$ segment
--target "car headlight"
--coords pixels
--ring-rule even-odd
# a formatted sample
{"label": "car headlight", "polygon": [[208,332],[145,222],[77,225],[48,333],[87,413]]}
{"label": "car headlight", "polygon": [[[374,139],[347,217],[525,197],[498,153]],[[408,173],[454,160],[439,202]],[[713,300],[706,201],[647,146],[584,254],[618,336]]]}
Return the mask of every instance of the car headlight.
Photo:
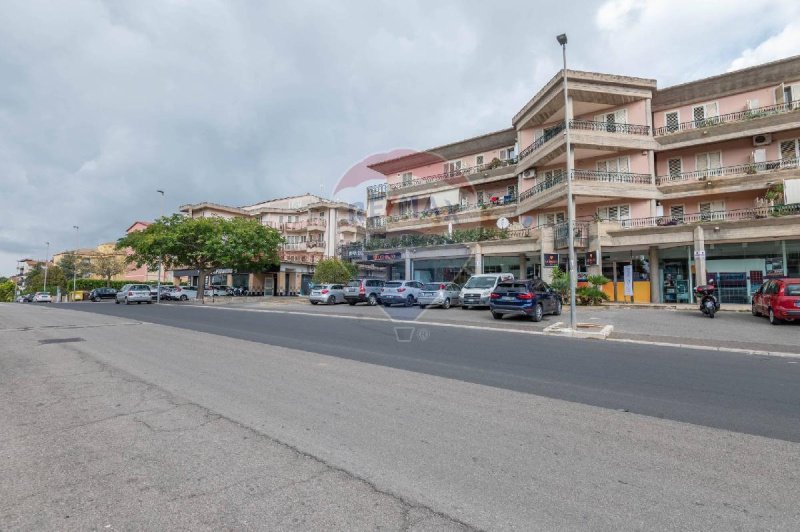
{"label": "car headlight", "polygon": [[491,290],[485,290],[482,292],[482,296],[484,297],[487,297],[491,294]]}

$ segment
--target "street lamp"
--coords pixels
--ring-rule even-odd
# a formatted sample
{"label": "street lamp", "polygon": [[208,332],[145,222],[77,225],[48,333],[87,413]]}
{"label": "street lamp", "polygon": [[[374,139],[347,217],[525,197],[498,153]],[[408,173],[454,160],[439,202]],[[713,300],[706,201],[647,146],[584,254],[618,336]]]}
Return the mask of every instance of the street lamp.
{"label": "street lamp", "polygon": [[47,283],[49,256],[49,249],[50,243],[46,241],[46,247],[45,268],[44,283],[43,287],[43,291],[47,292]]}
{"label": "street lamp", "polygon": [[[157,284],[157,304],[160,303],[161,287],[162,272],[163,264],[163,257],[159,257],[159,264]],[[163,218],[164,208],[163,206],[165,194],[163,190],[155,191],[161,195],[161,215]]]}
{"label": "street lamp", "polygon": [[577,283],[576,266],[576,259],[574,243],[575,213],[575,207],[573,199],[573,155],[570,140],[570,123],[571,117],[568,90],[566,54],[567,34],[559,34],[556,39],[562,48],[563,66],[564,113],[566,157],[568,220],[569,274],[570,298],[570,327],[571,331],[576,331],[576,287]]}
{"label": "street lamp", "polygon": [[79,228],[76,224],[72,227],[76,230],[76,241],[75,258],[76,262],[73,266],[73,298],[75,297],[74,293],[76,290],[76,278],[78,266],[78,261],[80,257],[79,254]]}

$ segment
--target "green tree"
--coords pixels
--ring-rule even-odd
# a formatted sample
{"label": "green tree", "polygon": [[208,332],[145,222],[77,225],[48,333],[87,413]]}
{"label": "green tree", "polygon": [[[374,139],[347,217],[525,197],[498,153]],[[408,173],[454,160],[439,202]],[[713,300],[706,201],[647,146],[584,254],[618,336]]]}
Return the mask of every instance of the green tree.
{"label": "green tree", "polygon": [[71,278],[68,279],[64,274],[63,270],[58,266],[52,265],[48,268],[47,275],[47,290],[44,290],[45,269],[41,265],[37,265],[27,273],[25,291],[27,293],[32,293],[40,291],[46,291],[51,294],[56,294],[58,288],[61,288],[62,294],[71,290]]}
{"label": "green tree", "polygon": [[61,269],[66,279],[73,280],[73,275],[77,278],[81,278],[85,276],[85,274],[89,273],[89,270],[81,257],[73,252],[66,252],[60,260],[58,265]]}
{"label": "green tree", "polygon": [[0,302],[13,302],[15,294],[15,290],[16,286],[14,282],[10,280],[6,280],[0,283]]}
{"label": "green tree", "polygon": [[342,284],[346,283],[357,274],[357,267],[352,263],[335,258],[327,258],[319,261],[316,265],[313,280],[315,284],[333,283]]}
{"label": "green tree", "polygon": [[[284,241],[275,229],[264,226],[255,219],[245,218],[224,219],[216,217],[190,218],[178,215],[159,219],[142,231],[133,232],[118,240],[117,249],[129,248],[133,253],[125,259],[139,267],[146,265],[152,270],[156,270],[161,260],[166,268],[174,269],[179,267],[197,269],[199,273],[199,288],[205,286],[205,278],[217,268],[231,268],[242,271],[261,271],[279,263],[278,247]],[[201,288],[198,292],[198,298],[203,299],[204,292]]]}
{"label": "green tree", "polygon": [[102,278],[106,281],[106,286],[110,286],[112,277],[124,273],[126,264],[125,263],[125,258],[117,254],[101,254],[93,259],[91,265],[91,272],[96,275]]}

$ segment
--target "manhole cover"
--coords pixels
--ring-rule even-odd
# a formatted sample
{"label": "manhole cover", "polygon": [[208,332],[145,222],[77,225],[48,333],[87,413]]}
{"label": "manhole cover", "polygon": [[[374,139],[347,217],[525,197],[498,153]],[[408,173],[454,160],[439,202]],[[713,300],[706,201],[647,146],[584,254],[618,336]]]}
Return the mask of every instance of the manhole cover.
{"label": "manhole cover", "polygon": [[63,338],[51,339],[39,340],[39,344],[51,344],[66,343],[81,342],[85,339],[78,337],[74,337],[72,338]]}

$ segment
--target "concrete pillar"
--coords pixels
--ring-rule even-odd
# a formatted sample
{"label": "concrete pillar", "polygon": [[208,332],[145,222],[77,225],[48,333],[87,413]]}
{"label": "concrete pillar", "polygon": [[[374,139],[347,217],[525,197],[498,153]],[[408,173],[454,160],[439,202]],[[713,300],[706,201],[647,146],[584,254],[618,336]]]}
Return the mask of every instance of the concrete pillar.
{"label": "concrete pillar", "polygon": [[650,217],[654,217],[658,216],[657,209],[657,201],[654,199],[650,200],[649,201],[649,205]]}
{"label": "concrete pillar", "polygon": [[540,264],[541,279],[547,283],[552,282],[552,274],[553,268],[549,267],[545,267],[545,262],[544,257],[545,253],[554,253],[554,247],[553,228],[550,226],[540,227],[541,237]]}
{"label": "concrete pillar", "polygon": [[483,258],[482,249],[480,244],[476,244],[474,249],[475,261],[475,274],[483,274]]}
{"label": "concrete pillar", "polygon": [[789,276],[789,271],[787,257],[786,241],[782,239],[781,243],[782,255],[782,266],[783,272],[781,273],[785,276]]}
{"label": "concrete pillar", "polygon": [[527,277],[527,259],[525,254],[519,254],[519,262],[520,274],[519,278],[524,281]]}
{"label": "concrete pillar", "polygon": [[596,264],[592,266],[587,266],[587,275],[602,275],[602,261],[601,238],[601,222],[596,222],[590,226],[588,252],[595,255]]}
{"label": "concrete pillar", "polygon": [[657,303],[661,302],[661,278],[659,264],[659,252],[657,247],[654,246],[649,248],[650,280],[650,303]]}
{"label": "concrete pillar", "polygon": [[405,265],[404,280],[408,280],[412,279],[412,263],[410,251],[407,248],[404,253]]}
{"label": "concrete pillar", "polygon": [[694,232],[694,256],[696,268],[696,279],[695,283],[699,285],[706,284],[708,280],[707,276],[704,237],[704,231],[702,226],[696,226]]}

